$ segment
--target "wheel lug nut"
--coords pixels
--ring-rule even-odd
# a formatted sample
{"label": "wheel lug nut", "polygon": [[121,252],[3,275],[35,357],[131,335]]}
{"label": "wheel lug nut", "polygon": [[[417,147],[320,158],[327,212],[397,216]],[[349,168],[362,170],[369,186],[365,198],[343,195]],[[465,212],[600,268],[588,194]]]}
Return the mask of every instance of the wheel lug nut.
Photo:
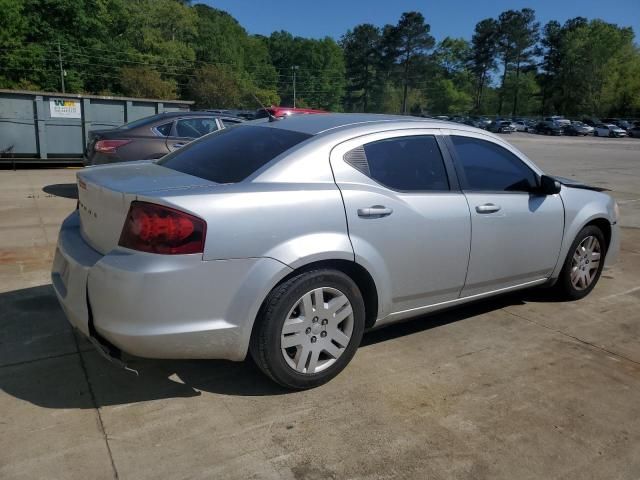
{"label": "wheel lug nut", "polygon": [[312,320],[313,323],[317,323],[318,321],[318,317],[314,317]]}
{"label": "wheel lug nut", "polygon": [[323,325],[327,325],[328,321],[327,319],[323,319],[321,323]]}
{"label": "wheel lug nut", "polygon": [[323,338],[327,336],[327,332],[326,331],[322,331],[321,333],[321,337],[323,337]]}
{"label": "wheel lug nut", "polygon": [[310,334],[311,333],[311,329],[309,326],[305,331],[306,334]]}
{"label": "wheel lug nut", "polygon": [[313,336],[311,338],[311,343],[316,343],[317,339],[317,337]]}

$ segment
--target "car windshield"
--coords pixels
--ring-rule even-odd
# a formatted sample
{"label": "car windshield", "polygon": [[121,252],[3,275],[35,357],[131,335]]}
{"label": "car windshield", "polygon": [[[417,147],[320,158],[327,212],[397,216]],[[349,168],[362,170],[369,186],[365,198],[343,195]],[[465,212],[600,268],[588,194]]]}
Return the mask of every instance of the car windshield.
{"label": "car windshield", "polygon": [[308,134],[277,128],[245,125],[226,129],[207,135],[168,155],[159,160],[158,164],[171,169],[218,183],[234,183],[242,181],[274,158],[312,136]]}

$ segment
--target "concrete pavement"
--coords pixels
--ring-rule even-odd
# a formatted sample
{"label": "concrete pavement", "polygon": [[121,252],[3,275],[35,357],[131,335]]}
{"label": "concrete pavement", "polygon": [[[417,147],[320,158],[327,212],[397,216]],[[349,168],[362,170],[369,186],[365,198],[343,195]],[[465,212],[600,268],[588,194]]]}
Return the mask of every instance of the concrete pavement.
{"label": "concrete pavement", "polygon": [[72,169],[0,171],[0,479],[103,479],[212,478],[320,479],[445,478],[475,479],[606,478],[635,479],[640,477],[640,177],[640,140],[551,138],[513,134],[509,139],[550,173],[605,183],[623,203],[622,261],[606,272],[594,292],[581,302],[554,302],[538,290],[518,293],[368,333],[352,364],[332,382],[312,391],[292,393],[280,389],[260,374],[251,362],[134,360],[141,377],[135,377],[112,367],[69,329],[48,281],[57,225],[75,206]]}

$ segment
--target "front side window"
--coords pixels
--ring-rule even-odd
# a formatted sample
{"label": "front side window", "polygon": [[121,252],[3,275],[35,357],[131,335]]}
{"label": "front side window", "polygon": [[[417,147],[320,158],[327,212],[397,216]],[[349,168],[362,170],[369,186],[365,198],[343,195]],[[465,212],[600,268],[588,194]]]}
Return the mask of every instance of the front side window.
{"label": "front side window", "polygon": [[178,120],[176,124],[176,133],[178,137],[197,138],[212,132],[218,130],[217,124],[214,118],[206,118],[191,118]]}
{"label": "front side window", "polygon": [[492,142],[469,137],[457,136],[451,136],[457,155],[457,169],[464,190],[476,191],[515,191],[528,192],[537,186],[537,175],[523,162],[516,156],[504,148]]}
{"label": "front side window", "polygon": [[382,140],[366,144],[351,151],[345,155],[345,160],[353,166],[377,182],[391,189],[401,191],[438,191],[449,190],[449,184],[443,158],[434,136],[424,135],[420,136],[406,136]]}
{"label": "front side window", "polygon": [[237,128],[224,129],[195,141],[169,154],[161,159],[158,164],[171,169],[219,183],[231,183],[240,182],[279,155],[312,136],[311,135],[279,128],[243,125]]}

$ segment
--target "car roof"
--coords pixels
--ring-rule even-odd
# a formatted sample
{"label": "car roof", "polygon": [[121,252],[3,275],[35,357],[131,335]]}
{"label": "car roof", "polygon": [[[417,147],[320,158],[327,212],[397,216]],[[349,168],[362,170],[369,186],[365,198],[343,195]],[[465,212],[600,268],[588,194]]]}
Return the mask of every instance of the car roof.
{"label": "car roof", "polygon": [[[309,114],[295,115],[276,121],[270,121],[266,119],[245,122],[245,125],[256,124],[314,135],[317,135],[332,130],[345,129],[370,125],[371,127],[386,125],[387,127],[391,123],[405,124],[410,123],[415,123],[416,127],[429,128],[446,128],[454,125],[458,130],[465,126],[458,123],[427,118],[397,115],[348,113],[324,113],[322,114]],[[466,127],[470,130],[477,131],[472,127]]]}

